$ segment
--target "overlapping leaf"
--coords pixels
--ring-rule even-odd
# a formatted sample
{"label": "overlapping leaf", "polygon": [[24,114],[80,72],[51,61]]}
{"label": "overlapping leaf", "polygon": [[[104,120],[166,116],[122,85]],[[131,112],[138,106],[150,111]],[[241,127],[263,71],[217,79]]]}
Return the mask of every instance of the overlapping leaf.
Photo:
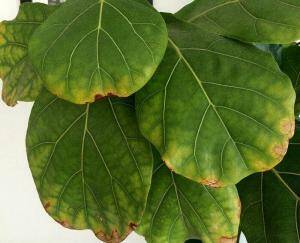
{"label": "overlapping leaf", "polygon": [[269,43],[279,44],[290,43],[299,39],[300,39],[300,2],[297,0],[194,0],[193,2],[182,9],[177,15],[179,17],[189,22],[194,23],[206,30],[214,32],[223,35],[239,39],[246,42]]}
{"label": "overlapping leaf", "polygon": [[17,104],[17,101],[33,101],[39,93],[42,87],[42,81],[32,65],[32,64],[28,57],[28,46],[29,40],[38,26],[44,22],[47,18],[57,7],[47,5],[38,3],[26,3],[21,5],[18,15],[14,21],[4,21],[0,23],[0,77],[3,81],[2,99],[6,102],[7,105],[13,106]]}
{"label": "overlapping leaf", "polygon": [[176,243],[183,242],[188,239],[200,239],[204,242],[235,242],[238,230],[240,211],[240,201],[235,186],[218,189],[211,189],[195,182],[189,180],[170,171],[158,157],[155,161],[155,163],[151,187],[146,208],[141,225],[138,229],[138,232],[145,236],[148,243],[169,243],[173,242]]}
{"label": "overlapping leaf", "polygon": [[299,122],[300,120],[300,47],[295,45],[287,47],[282,50],[282,56],[281,69],[290,77],[292,81],[297,94],[297,98],[296,102],[295,111],[296,118]]}
{"label": "overlapping leaf", "polygon": [[146,203],[147,194],[150,188],[152,169],[152,154],[150,145],[141,135],[137,126],[132,98],[124,99],[110,98],[87,105],[78,106],[59,99],[47,92],[43,92],[34,105],[30,119],[27,137],[27,150],[30,167],[42,202],[48,213],[56,220],[66,227],[77,229],[91,228],[101,240],[108,242],[120,242],[134,229],[139,222]]}
{"label": "overlapping leaf", "polygon": [[218,187],[236,183],[248,175],[257,171],[264,171],[272,168],[281,161],[286,152],[289,138],[294,134],[294,108],[295,94],[291,83],[287,76],[281,72],[271,54],[263,52],[251,45],[244,44],[205,32],[200,29],[167,16],[169,35],[169,47],[162,63],[152,80],[142,90],[138,92],[136,101],[139,125],[142,132],[157,148],[168,167],[178,173],[203,184]]}
{"label": "overlapping leaf", "polygon": [[285,242],[296,243],[300,241],[299,227],[300,219],[299,207],[300,193],[300,127],[298,124],[296,130],[296,134],[290,144],[289,150],[283,162],[273,170],[269,172],[252,175],[251,177],[247,178],[238,184],[239,193],[241,198],[242,204],[241,229],[246,236],[249,243]]}
{"label": "overlapping leaf", "polygon": [[144,2],[129,0],[72,0],[62,5],[59,10],[40,27],[32,39],[30,45],[31,58],[45,81],[45,86],[54,94],[62,98],[78,104],[83,104],[105,96],[118,96],[125,97],[130,95],[144,86],[154,73],[164,54],[167,42],[167,33],[164,21],[158,12]]}

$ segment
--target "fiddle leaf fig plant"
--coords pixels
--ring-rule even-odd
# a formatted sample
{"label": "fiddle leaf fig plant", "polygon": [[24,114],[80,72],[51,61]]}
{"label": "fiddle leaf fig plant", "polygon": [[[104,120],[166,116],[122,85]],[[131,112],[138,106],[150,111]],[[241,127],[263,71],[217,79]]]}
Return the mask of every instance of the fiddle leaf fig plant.
{"label": "fiddle leaf fig plant", "polygon": [[133,231],[143,236],[148,243],[174,243],[193,242],[214,243],[235,243],[243,231],[249,243],[299,243],[300,153],[299,126],[300,48],[296,43],[300,38],[300,5],[298,1],[195,0],[174,15],[157,12],[146,0],[68,0],[61,4],[53,6],[37,3],[23,3],[15,20],[0,22],[0,77],[3,81],[2,98],[7,105],[14,106],[19,101],[34,101],[29,121],[26,142],[28,161],[41,202],[49,215],[64,227],[77,230],[89,229],[103,242],[120,243]]}

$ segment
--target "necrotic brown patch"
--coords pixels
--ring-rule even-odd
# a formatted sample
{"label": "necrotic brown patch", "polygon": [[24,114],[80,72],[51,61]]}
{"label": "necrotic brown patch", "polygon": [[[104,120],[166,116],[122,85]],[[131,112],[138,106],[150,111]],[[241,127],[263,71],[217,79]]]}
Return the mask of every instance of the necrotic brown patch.
{"label": "necrotic brown patch", "polygon": [[232,238],[228,237],[224,237],[220,238],[220,239],[219,243],[235,243],[237,241],[237,237],[230,237]]}

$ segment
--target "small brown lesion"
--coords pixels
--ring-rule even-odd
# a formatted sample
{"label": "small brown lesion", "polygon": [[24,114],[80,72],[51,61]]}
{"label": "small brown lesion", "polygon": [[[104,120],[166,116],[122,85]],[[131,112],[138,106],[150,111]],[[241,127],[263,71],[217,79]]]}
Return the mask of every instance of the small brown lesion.
{"label": "small brown lesion", "polygon": [[204,179],[200,181],[200,183],[206,186],[214,188],[220,188],[222,185],[220,181],[213,179]]}
{"label": "small brown lesion", "polygon": [[102,99],[112,97],[110,98],[115,97],[119,97],[117,95],[110,92],[105,95],[100,94],[96,94],[94,98],[95,101],[102,100]]}
{"label": "small brown lesion", "polygon": [[236,236],[234,237],[221,237],[219,241],[219,243],[233,243],[237,242],[237,237]]}
{"label": "small brown lesion", "polygon": [[47,202],[43,205],[45,210],[48,211],[51,206],[51,203],[49,202]]}
{"label": "small brown lesion", "polygon": [[138,225],[132,222],[131,223],[130,221],[129,226],[133,231],[137,229],[136,228],[138,227]]}
{"label": "small brown lesion", "polygon": [[138,225],[136,223],[132,222],[130,222],[127,227],[127,229],[124,235],[121,236],[117,230],[118,229],[113,229],[110,235],[109,235],[105,233],[101,230],[95,233],[96,237],[102,241],[109,243],[119,243],[123,241],[130,233],[136,229]]}
{"label": "small brown lesion", "polygon": [[74,229],[72,227],[67,220],[55,220],[55,221],[64,227],[70,229]]}
{"label": "small brown lesion", "polygon": [[293,120],[284,120],[281,124],[281,128],[280,126],[281,131],[283,134],[288,136],[288,138],[292,138],[294,136],[295,128],[295,121]]}
{"label": "small brown lesion", "polygon": [[284,142],[283,144],[277,145],[273,147],[273,153],[275,157],[275,158],[280,159],[282,159],[285,155],[287,152],[289,143],[288,145],[288,141]]}

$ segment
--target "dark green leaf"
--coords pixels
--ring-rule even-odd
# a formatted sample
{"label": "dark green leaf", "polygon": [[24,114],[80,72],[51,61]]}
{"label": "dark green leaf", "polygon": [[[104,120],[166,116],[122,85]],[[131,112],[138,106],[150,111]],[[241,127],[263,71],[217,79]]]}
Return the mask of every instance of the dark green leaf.
{"label": "dark green leaf", "polygon": [[296,243],[300,242],[299,226],[300,220],[299,206],[300,192],[300,127],[298,125],[295,136],[291,142],[287,155],[282,163],[270,172],[255,174],[239,183],[238,187],[242,203],[241,229],[245,235],[249,243],[271,243],[275,242],[282,243]]}
{"label": "dark green leaf", "polygon": [[297,120],[300,121],[300,47],[295,45],[287,47],[282,50],[282,56],[281,69],[290,77],[292,81],[297,94],[297,97],[295,109],[295,115]]}
{"label": "dark green leaf", "polygon": [[62,5],[59,10],[40,27],[30,41],[30,52],[33,62],[43,78],[46,87],[54,94],[62,98],[78,104],[83,104],[105,96],[116,96],[127,97],[144,86],[151,77],[159,64],[165,51],[167,42],[167,33],[165,24],[160,14],[147,4],[131,0],[72,0]]}
{"label": "dark green leaf", "polygon": [[39,3],[26,3],[21,5],[18,15],[14,21],[4,21],[0,23],[0,77],[3,81],[2,98],[7,105],[12,106],[16,105],[18,101],[33,101],[38,95],[42,87],[42,82],[39,76],[33,67],[31,62],[28,57],[28,46],[29,40],[38,26],[43,23],[46,19],[57,7],[47,5]]}
{"label": "dark green leaf", "polygon": [[286,152],[289,138],[294,134],[294,108],[295,94],[290,81],[280,70],[271,54],[263,52],[251,45],[244,44],[205,32],[189,24],[184,23],[172,17],[168,17],[169,41],[169,47],[162,63],[152,80],[137,95],[136,101],[139,125],[142,132],[157,148],[168,167],[177,173],[206,185],[217,187],[236,183],[253,172],[269,170],[281,161]]}
{"label": "dark green leaf", "polygon": [[141,135],[137,126],[132,98],[124,99],[110,98],[87,105],[78,106],[59,99],[47,92],[43,92],[34,105],[30,119],[27,137],[27,150],[30,167],[42,202],[48,213],[56,220],[66,227],[77,229],[92,229],[100,239],[110,242],[118,242],[126,237],[136,226],[139,222],[146,203],[146,199],[150,186],[152,167],[152,154],[150,145]]}
{"label": "dark green leaf", "polygon": [[300,2],[297,0],[194,0],[193,2],[182,9],[177,15],[179,17],[189,22],[193,23],[206,30],[230,37],[236,38],[247,42],[268,43],[279,44],[290,43],[299,39],[300,39]]}
{"label": "dark green leaf", "polygon": [[209,242],[213,243],[218,242],[228,243],[235,242],[238,231],[240,212],[240,201],[235,186],[218,189],[212,189],[187,179],[170,171],[156,155],[155,168],[153,174],[152,183],[148,199],[146,210],[143,217],[141,225],[138,229],[138,232],[145,236],[148,243],[181,243],[188,239],[200,239],[205,243]]}

